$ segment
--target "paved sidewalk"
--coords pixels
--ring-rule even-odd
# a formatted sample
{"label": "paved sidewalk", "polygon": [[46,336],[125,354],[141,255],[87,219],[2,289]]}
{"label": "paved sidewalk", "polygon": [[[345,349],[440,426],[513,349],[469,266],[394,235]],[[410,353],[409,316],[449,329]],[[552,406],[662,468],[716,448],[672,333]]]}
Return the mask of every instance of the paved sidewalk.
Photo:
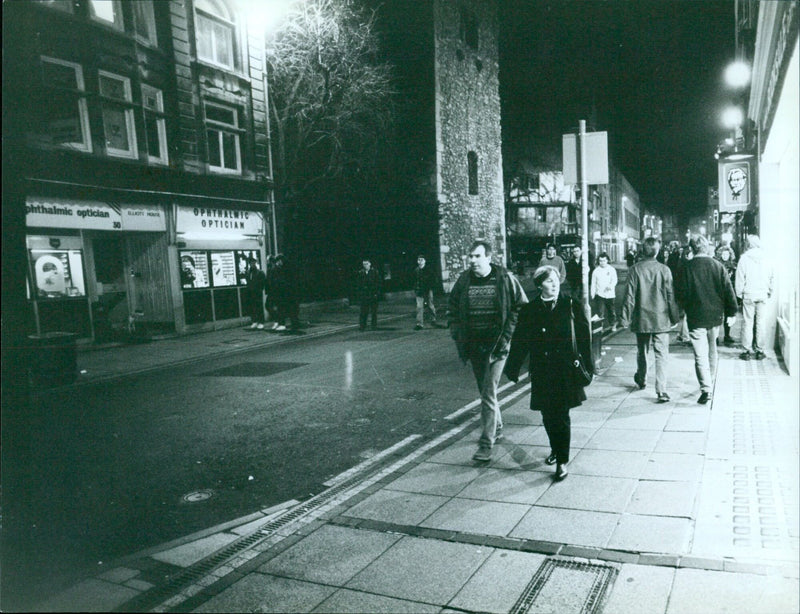
{"label": "paved sidewalk", "polygon": [[473,463],[479,417],[469,405],[448,433],[421,445],[409,440],[330,482],[330,489],[303,503],[291,502],[121,560],[102,576],[83,582],[41,606],[45,610],[347,612],[573,612],[701,614],[717,613],[797,613],[798,608],[798,387],[775,360],[741,362],[734,349],[722,348],[713,403],[699,406],[691,349],[673,343],[669,371],[671,403],[656,404],[652,383],[643,391],[634,388],[635,350],[631,333],[620,332],[605,342],[618,359],[587,389],[589,400],[572,412],[573,438],[569,478],[557,484],[543,461],[549,450],[539,414],[528,409],[528,385],[509,386],[504,393],[505,435],[488,464]]}

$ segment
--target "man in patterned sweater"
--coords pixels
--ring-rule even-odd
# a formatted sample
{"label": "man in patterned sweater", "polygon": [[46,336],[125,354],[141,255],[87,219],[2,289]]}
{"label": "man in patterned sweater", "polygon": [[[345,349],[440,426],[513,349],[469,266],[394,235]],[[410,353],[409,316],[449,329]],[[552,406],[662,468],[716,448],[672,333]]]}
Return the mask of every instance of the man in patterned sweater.
{"label": "man in patterned sweater", "polygon": [[455,341],[459,357],[465,363],[471,363],[480,394],[482,429],[478,449],[472,460],[489,462],[494,442],[502,436],[502,419],[497,398],[497,388],[508,355],[510,342],[517,320],[520,307],[528,301],[521,284],[513,274],[502,267],[491,263],[492,248],[488,241],[479,239],[472,244],[469,254],[470,270],[463,272],[452,288],[449,299],[449,322],[452,337]]}

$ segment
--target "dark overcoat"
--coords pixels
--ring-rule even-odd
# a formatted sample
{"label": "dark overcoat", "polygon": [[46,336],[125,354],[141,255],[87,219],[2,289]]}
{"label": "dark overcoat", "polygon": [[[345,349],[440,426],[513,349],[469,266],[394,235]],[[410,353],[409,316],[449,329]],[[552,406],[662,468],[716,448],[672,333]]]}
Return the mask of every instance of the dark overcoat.
{"label": "dark overcoat", "polygon": [[529,356],[529,369],[531,377],[531,409],[563,410],[578,406],[587,398],[582,386],[576,384],[572,376],[574,354],[571,340],[570,311],[574,313],[576,339],[585,367],[592,372],[590,327],[580,303],[574,302],[565,294],[558,297],[554,309],[538,298],[522,307],[516,329],[512,338],[510,351],[504,370],[509,379],[516,381],[525,358]]}

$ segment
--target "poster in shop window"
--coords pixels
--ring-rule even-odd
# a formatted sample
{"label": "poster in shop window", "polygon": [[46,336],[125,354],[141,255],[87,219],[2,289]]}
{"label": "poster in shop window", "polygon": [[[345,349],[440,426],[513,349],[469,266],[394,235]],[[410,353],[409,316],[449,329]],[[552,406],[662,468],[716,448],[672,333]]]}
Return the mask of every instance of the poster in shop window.
{"label": "poster in shop window", "polygon": [[183,289],[202,288],[206,288],[210,287],[207,254],[205,251],[180,251],[181,271],[181,285]]}
{"label": "poster in shop window", "polygon": [[82,297],[86,295],[82,264],[82,255],[81,250],[31,250],[31,260],[33,267],[36,292],[40,298],[51,298]]}
{"label": "poster in shop window", "polygon": [[211,259],[212,279],[214,287],[236,286],[236,265],[233,251],[212,251],[210,255]]}
{"label": "poster in shop window", "polygon": [[239,250],[235,252],[236,261],[237,281],[238,285],[247,285],[247,281],[246,277],[248,261],[249,258],[255,258],[258,268],[262,270],[260,259],[260,252],[256,250]]}

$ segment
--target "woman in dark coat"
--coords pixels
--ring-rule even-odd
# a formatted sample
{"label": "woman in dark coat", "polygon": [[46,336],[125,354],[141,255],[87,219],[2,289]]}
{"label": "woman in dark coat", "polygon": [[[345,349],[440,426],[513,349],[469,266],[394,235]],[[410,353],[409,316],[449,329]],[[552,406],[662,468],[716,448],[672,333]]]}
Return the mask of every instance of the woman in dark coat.
{"label": "woman in dark coat", "polygon": [[568,295],[561,296],[558,272],[553,267],[546,266],[538,268],[534,275],[534,281],[540,294],[536,299],[522,307],[516,329],[512,338],[510,352],[504,371],[508,379],[517,382],[523,361],[529,356],[529,369],[531,377],[531,409],[541,411],[544,426],[550,442],[551,453],[545,461],[548,465],[557,464],[555,479],[560,480],[567,476],[567,464],[569,460],[571,431],[569,409],[580,405],[587,398],[583,388],[574,378],[573,354],[570,319],[570,311],[574,316],[574,324],[578,349],[587,370],[592,372],[590,327],[580,303],[571,301]]}

